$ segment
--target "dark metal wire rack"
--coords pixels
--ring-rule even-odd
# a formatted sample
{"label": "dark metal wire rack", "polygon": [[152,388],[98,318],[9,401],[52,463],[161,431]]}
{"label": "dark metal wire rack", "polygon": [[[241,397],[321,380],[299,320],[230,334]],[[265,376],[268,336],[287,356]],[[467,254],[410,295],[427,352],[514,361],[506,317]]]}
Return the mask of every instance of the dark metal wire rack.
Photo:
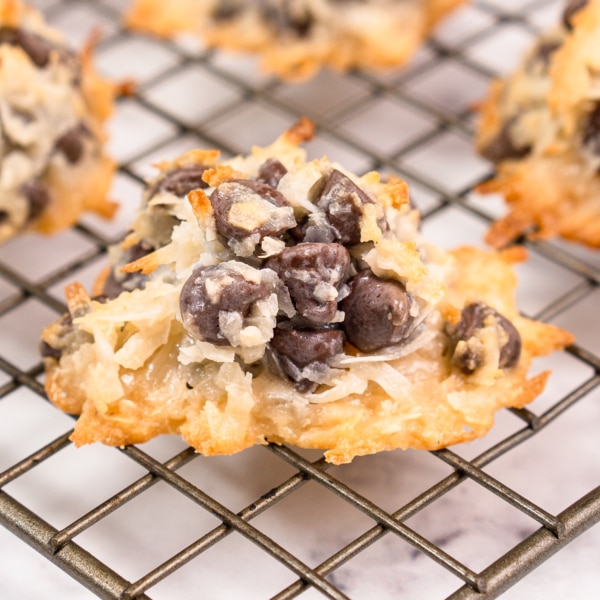
{"label": "dark metal wire rack", "polygon": [[[143,599],[153,597],[153,588],[235,532],[281,564],[291,575],[290,583],[271,596],[280,600],[297,597],[309,590],[334,599],[352,597],[337,571],[386,536],[394,537],[437,564],[453,578],[451,599],[496,598],[600,520],[600,480],[564,510],[551,512],[493,475],[490,465],[526,444],[577,405],[597,402],[600,385],[600,354],[578,343],[564,353],[587,368],[588,376],[538,411],[533,408],[511,411],[521,425],[498,437],[479,454],[468,459],[452,448],[429,454],[450,470],[392,511],[344,481],[340,468],[331,466],[321,457],[274,444],[259,449],[290,469],[287,476],[240,508],[232,509],[186,475],[185,467],[206,459],[187,447],[164,460],[137,446],[111,450],[136,464],[143,473],[68,523],[52,524],[11,493],[11,485],[70,448],[69,426],[59,436],[6,466],[0,474],[0,523],[96,595],[108,599]],[[251,80],[220,62],[212,51],[189,52],[187,47],[168,42],[151,42],[167,50],[174,61],[146,79],[131,98],[124,99],[169,124],[171,133],[122,159],[119,173],[130,181],[142,181],[137,165],[183,137],[192,135],[206,145],[231,155],[241,150],[220,134],[218,124],[234,118],[247,106],[267,106],[266,112],[293,121],[300,114],[307,114],[330,143],[364,157],[368,168],[397,171],[436,199],[423,210],[425,226],[450,207],[486,226],[491,219],[487,211],[469,200],[475,180],[452,191],[402,159],[448,131],[470,139],[473,119],[467,107],[452,113],[411,93],[411,84],[423,73],[449,60],[487,83],[494,71],[474,58],[470,50],[506,26],[532,37],[540,26],[534,16],[557,5],[550,1],[525,2],[513,12],[499,2],[481,1],[473,5],[485,24],[453,45],[437,37],[430,41],[420,69],[410,68],[389,78],[354,72],[339,80],[359,91],[354,99],[327,113],[298,104],[298,97],[280,82],[270,79]],[[80,537],[133,500],[142,498],[161,482],[214,517],[217,524],[136,578],[126,577],[88,549]],[[496,556],[483,568],[473,568],[411,525],[411,517],[436,508],[447,495],[469,481],[492,493],[499,501],[511,506],[534,523],[512,547]],[[308,482],[365,516],[371,524],[312,564],[256,525],[257,519],[300,491]],[[34,299],[56,315],[65,309],[54,289],[102,259],[112,236],[83,221],[74,229],[87,243],[84,250],[33,281],[25,269],[13,265],[9,250],[0,255],[0,281],[13,290],[0,297],[0,331],[27,302]],[[373,148],[350,135],[341,124],[371,101],[384,98],[424,112],[434,127],[420,133],[399,149]],[[532,317],[558,321],[565,311],[597,295],[600,277],[598,263],[560,243],[524,242],[538,257],[577,278],[577,283],[537,309]],[[192,124],[168,111],[151,95],[177,73],[196,67],[236,92],[227,102],[211,110]],[[53,0],[40,3],[49,20],[62,24],[71,12],[82,7],[113,27],[99,46],[99,55],[109,54],[134,35],[118,27],[121,3],[115,0],[93,3]],[[6,350],[10,341],[0,346],[0,409],[16,391],[26,389],[39,398],[45,398],[41,362],[23,368]],[[50,485],[58,490],[71,476],[67,470],[54,477]]]}

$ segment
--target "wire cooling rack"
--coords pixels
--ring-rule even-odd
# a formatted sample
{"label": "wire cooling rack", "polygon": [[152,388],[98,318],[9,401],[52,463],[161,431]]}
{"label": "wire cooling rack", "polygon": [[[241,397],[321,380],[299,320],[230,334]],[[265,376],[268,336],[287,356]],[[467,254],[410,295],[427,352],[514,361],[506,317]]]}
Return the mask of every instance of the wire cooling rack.
{"label": "wire cooling rack", "polygon": [[126,4],[118,0],[98,2],[38,0],[39,7],[77,46],[98,26],[104,37],[97,50],[97,65],[108,77],[137,80],[136,93],[119,101],[111,127],[110,150],[121,165],[112,193],[123,205],[111,224],[86,216],[76,227],[51,239],[25,236],[0,247],[0,524],[0,595],[3,599],[78,598],[319,598],[525,598],[596,597],[600,592],[598,561],[600,505],[600,464],[597,445],[600,416],[600,255],[562,242],[528,243],[529,260],[519,267],[518,303],[526,315],[561,325],[576,333],[578,344],[539,363],[536,368],[554,370],[546,392],[525,410],[500,412],[492,432],[482,440],[437,452],[397,451],[359,458],[349,465],[331,467],[319,453],[274,446],[254,448],[234,457],[203,458],[169,435],[143,445],[116,449],[97,445],[76,449],[68,441],[73,421],[46,402],[37,345],[40,330],[64,311],[63,287],[74,278],[89,285],[104,262],[106,245],[122,236],[138,204],[143,177],[151,173],[151,163],[194,147],[216,147],[229,156],[269,142],[303,114],[318,125],[318,135],[307,146],[310,156],[326,155],[358,173],[371,169],[399,173],[410,182],[414,199],[423,212],[425,235],[447,247],[465,243],[480,245],[489,221],[504,209],[499,198],[479,198],[472,187],[490,174],[490,166],[472,150],[473,104],[485,95],[491,76],[508,72],[537,32],[555,23],[562,6],[555,1],[478,1],[451,15],[406,69],[380,73],[322,74],[302,85],[287,85],[259,73],[254,58],[209,51],[188,40],[169,43],[121,30],[119,17]]}

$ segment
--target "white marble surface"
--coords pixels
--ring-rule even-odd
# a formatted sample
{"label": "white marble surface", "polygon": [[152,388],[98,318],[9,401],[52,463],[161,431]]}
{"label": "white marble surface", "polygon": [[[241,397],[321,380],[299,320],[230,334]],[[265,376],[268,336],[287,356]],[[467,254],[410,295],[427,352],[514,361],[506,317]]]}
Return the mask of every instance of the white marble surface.
{"label": "white marble surface", "polygon": [[[324,73],[303,85],[274,84],[257,71],[254,59],[224,54],[209,55],[184,45],[185,54],[199,58],[182,64],[181,48],[140,36],[119,36],[116,10],[126,5],[119,0],[89,3],[46,0],[38,3],[77,45],[93,25],[102,24],[106,38],[98,50],[98,64],[107,76],[137,78],[144,104],[133,98],[120,103],[110,126],[110,151],[137,175],[149,175],[152,162],[193,147],[208,147],[213,139],[237,153],[269,141],[303,112],[328,125],[307,147],[314,157],[325,153],[357,172],[372,168],[374,154],[385,160],[384,170],[409,169],[414,198],[427,213],[440,207],[444,194],[462,194],[488,172],[489,166],[473,153],[469,132],[469,106],[485,91],[487,80],[480,70],[460,61],[461,54],[490,73],[507,71],[536,28],[546,25],[558,12],[558,2],[516,3],[490,2],[466,6],[445,23],[436,40],[459,55],[440,60],[426,47],[406,69],[374,75],[343,76]],[[487,472],[547,511],[556,515],[600,483],[599,435],[600,389],[594,390],[537,435],[488,466]],[[161,482],[76,538],[76,542],[127,579],[135,580],[220,523],[216,518]],[[145,473],[142,468],[117,450],[100,446],[68,447],[2,489],[59,530]],[[476,483],[467,481],[407,521],[409,526],[475,571],[483,570],[540,525]],[[236,532],[148,591],[152,599],[259,599],[271,597],[296,579],[288,570]],[[309,482],[253,520],[252,524],[312,567],[372,527],[374,521],[315,482]],[[390,532],[335,571],[330,579],[352,599],[442,599],[462,585],[460,580]],[[519,266],[518,301],[524,313],[534,317],[574,290],[584,290],[551,320],[574,331],[583,349],[600,356],[600,290],[585,290],[585,276],[533,249],[527,262]],[[356,459],[353,463],[327,472],[391,513],[451,472],[447,465],[427,452],[399,451]],[[72,270],[73,258],[94,255],[95,243],[75,228],[50,239],[26,236],[0,247],[0,262],[32,283],[44,285],[52,297],[62,302],[62,288],[73,277],[90,286],[104,259],[100,256]],[[230,509],[238,511],[294,474],[293,469],[267,449],[255,448],[234,457],[196,458],[179,473]],[[505,599],[552,600],[600,598],[600,526],[590,529],[504,594]],[[8,531],[0,527],[0,600],[88,599],[94,595]],[[0,398],[0,473],[68,430],[73,421],[23,386]],[[14,282],[0,274],[0,311],[0,356],[23,372],[38,365],[37,340],[42,327],[56,318],[56,311],[36,297],[23,298]],[[424,233],[446,248],[465,243],[481,245],[486,221],[458,206],[447,206],[426,219]],[[593,376],[592,368],[565,351],[535,364],[535,371],[550,368],[554,371],[546,390],[530,407],[538,415]],[[112,194],[123,203],[115,221],[109,224],[88,215],[81,222],[108,241],[125,231],[139,199],[140,183],[123,172],[116,179]],[[488,437],[452,450],[471,459],[524,425],[514,414],[502,411]],[[600,255],[557,241],[554,246],[595,273],[600,272]],[[178,439],[165,436],[141,447],[153,456],[165,461],[184,447]],[[501,201],[467,194],[468,202],[492,216],[504,210]],[[493,9],[526,16],[531,28],[517,19],[495,28]],[[434,115],[464,119],[465,127],[441,127]],[[164,110],[189,129],[183,132],[153,108]],[[0,388],[11,380],[0,368]],[[301,598],[322,597],[310,589]],[[55,275],[68,266],[69,275]]]}

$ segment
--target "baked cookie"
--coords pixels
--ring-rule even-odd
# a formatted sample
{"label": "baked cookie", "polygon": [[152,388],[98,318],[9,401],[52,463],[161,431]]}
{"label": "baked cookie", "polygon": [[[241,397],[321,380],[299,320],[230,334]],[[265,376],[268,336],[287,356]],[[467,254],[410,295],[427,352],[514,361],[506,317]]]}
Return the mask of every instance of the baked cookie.
{"label": "baked cookie", "polygon": [[200,35],[209,46],[260,53],[264,69],[286,80],[306,79],[325,65],[343,71],[353,68],[382,68],[400,65],[408,59],[441,18],[466,0],[264,0],[252,2],[241,0],[177,0],[167,3],[160,0],[134,0],[126,19],[127,26],[162,36],[171,36],[178,33],[189,32]]}
{"label": "baked cookie", "polygon": [[417,212],[411,208],[406,183],[394,176],[383,182],[376,171],[358,177],[326,158],[308,161],[298,144],[312,135],[312,125],[303,119],[267,148],[255,147],[250,155],[219,163],[217,151],[193,151],[159,166],[161,173],[147,186],[142,206],[124,243],[110,250],[110,263],[91,299],[77,282],[66,287],[69,314],[43,332],[42,352],[47,372],[46,387],[49,398],[61,409],[79,415],[72,438],[77,445],[100,441],[114,446],[142,442],[162,433],[177,433],[204,455],[230,454],[267,441],[327,450],[327,460],[343,464],[355,456],[397,448],[439,448],[483,435],[492,424],[494,412],[502,407],[523,407],[543,389],[548,373],[526,378],[532,358],[559,349],[573,341],[569,333],[519,316],[513,297],[516,281],[511,263],[523,259],[525,250],[519,247],[500,253],[463,248],[447,253],[422,239]]}
{"label": "baked cookie", "polygon": [[115,87],[95,76],[91,64],[91,47],[79,56],[66,47],[60,33],[44,24],[41,14],[15,0],[0,0],[0,243],[26,229],[49,234],[73,224],[83,210],[91,210],[109,218],[117,207],[106,199],[115,165],[102,151],[104,136],[101,125],[111,111]]}
{"label": "baked cookie", "polygon": [[486,239],[494,246],[504,246],[523,234],[536,238],[559,236],[594,247],[600,247],[600,96],[598,90],[598,74],[600,70],[600,0],[569,2],[558,28],[541,37],[515,72],[504,81],[494,81],[489,97],[483,105],[476,140],[478,151],[496,165],[496,175],[478,188],[484,193],[497,192],[503,194],[509,205],[509,213],[492,226]]}

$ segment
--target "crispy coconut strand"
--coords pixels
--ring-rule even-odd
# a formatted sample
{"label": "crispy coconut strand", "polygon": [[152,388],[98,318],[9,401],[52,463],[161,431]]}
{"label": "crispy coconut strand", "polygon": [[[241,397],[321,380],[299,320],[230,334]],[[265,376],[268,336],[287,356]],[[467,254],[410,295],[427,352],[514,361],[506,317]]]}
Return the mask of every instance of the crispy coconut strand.
{"label": "crispy coconut strand", "polygon": [[[111,250],[111,264],[99,279],[96,300],[75,282],[66,289],[69,314],[42,333],[47,395],[60,409],[79,415],[72,438],[77,445],[99,442],[117,446],[142,442],[162,433],[177,434],[204,455],[232,454],[256,444],[281,443],[325,450],[328,461],[343,464],[360,455],[398,448],[437,449],[486,434],[498,408],[524,406],[541,392],[549,373],[527,378],[532,359],[570,345],[572,336],[556,327],[519,316],[514,297],[516,279],[512,264],[526,257],[521,247],[502,252],[463,248],[446,253],[420,236],[417,213],[410,208],[406,183],[394,177],[385,182],[374,172],[358,177],[325,158],[308,161],[298,144],[312,135],[312,125],[304,119],[268,147],[220,164],[215,152],[196,151],[160,165],[160,174],[150,182],[131,232],[123,244]],[[284,197],[296,219],[283,227],[264,201],[281,202]],[[240,231],[236,215],[246,214],[253,227]],[[236,218],[223,221],[222,203],[228,201]]]}
{"label": "crispy coconut strand", "polygon": [[398,2],[394,0],[356,1],[340,3],[329,0],[297,0],[285,3],[280,0],[270,0],[262,3],[236,2],[216,0],[201,3],[193,0],[178,0],[168,3],[157,0],[134,0],[126,17],[126,24],[132,28],[167,37],[182,33],[198,34],[209,46],[258,53],[261,57],[263,69],[286,80],[301,80],[311,77],[324,65],[343,71],[353,68],[386,68],[400,65],[407,61],[441,18],[461,4],[465,0],[413,0]]}
{"label": "crispy coconut strand", "polygon": [[92,42],[78,55],[67,48],[60,33],[44,24],[41,14],[15,0],[0,0],[0,233],[0,243],[23,231],[33,231],[49,234],[72,225],[83,211],[93,211],[108,219],[115,212],[116,204],[106,199],[116,164],[102,150],[105,139],[103,124],[111,112],[117,87],[98,77],[92,68]]}
{"label": "crispy coconut strand", "polygon": [[504,81],[494,81],[488,99],[482,104],[476,141],[478,150],[497,165],[495,176],[478,187],[482,193],[501,193],[508,203],[508,214],[493,225],[485,239],[495,247],[505,246],[523,234],[536,239],[558,236],[593,247],[600,247],[600,108],[598,74],[600,70],[600,1],[590,0],[570,16],[567,11],[560,26],[542,36],[524,59],[520,67]]}

